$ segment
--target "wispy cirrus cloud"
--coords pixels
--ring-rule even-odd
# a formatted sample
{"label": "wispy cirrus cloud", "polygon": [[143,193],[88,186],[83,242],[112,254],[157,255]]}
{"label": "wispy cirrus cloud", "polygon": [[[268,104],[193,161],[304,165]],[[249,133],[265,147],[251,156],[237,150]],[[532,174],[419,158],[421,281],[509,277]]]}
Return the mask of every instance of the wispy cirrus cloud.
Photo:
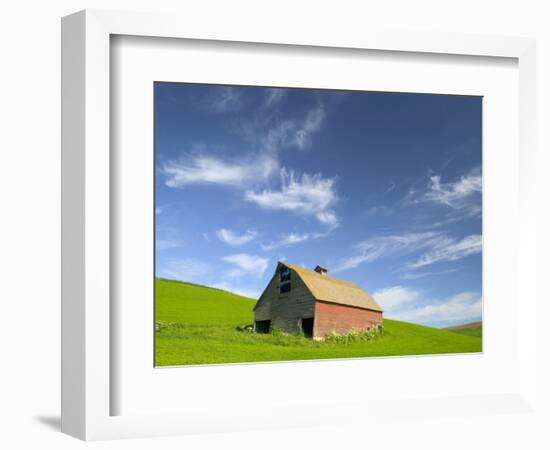
{"label": "wispy cirrus cloud", "polygon": [[293,212],[297,214],[313,216],[320,222],[334,227],[338,225],[338,219],[332,208],[338,199],[335,188],[336,178],[325,178],[320,174],[311,175],[307,174],[297,175],[292,171],[281,169],[281,186],[279,190],[268,189],[257,192],[250,190],[245,193],[245,200],[255,204],[264,209],[271,210],[283,210]]}
{"label": "wispy cirrus cloud", "polygon": [[[254,123],[250,123],[244,128],[247,138],[253,141],[260,142],[263,148],[268,151],[278,151],[289,148],[295,148],[301,151],[311,148],[314,136],[321,131],[326,118],[326,111],[323,104],[318,104],[308,110],[303,118],[273,118],[274,116],[265,117],[261,115]],[[264,109],[269,109],[268,104],[273,107],[279,103],[283,97],[282,92],[268,97],[264,105]]]}
{"label": "wispy cirrus cloud", "polygon": [[231,246],[241,246],[246,244],[254,240],[257,236],[257,232],[253,230],[247,230],[244,234],[239,234],[229,229],[221,228],[216,233],[218,239],[227,244]]}
{"label": "wispy cirrus cloud", "polygon": [[248,132],[248,138],[253,142],[260,147],[262,152],[278,157],[282,150],[289,147],[289,138],[295,126],[294,122],[290,120],[282,120],[270,125],[266,130],[261,128],[249,127]]}
{"label": "wispy cirrus cloud", "polygon": [[205,184],[227,186],[243,190],[247,189],[244,194],[245,200],[267,210],[281,210],[292,211],[298,214],[314,216],[319,222],[332,228],[339,226],[339,218],[331,208],[335,205],[338,199],[336,191],[336,178],[325,178],[320,174],[310,174],[304,173],[300,176],[284,168],[280,169],[280,190],[267,189],[259,191],[249,188],[261,184],[270,178],[277,168],[278,164],[275,160],[267,157],[240,163],[225,162],[218,159],[206,157],[196,157],[187,162],[169,162],[163,168],[163,172],[167,176],[166,185],[175,188],[180,188],[194,184]]}
{"label": "wispy cirrus cloud", "polygon": [[[326,231],[318,232],[292,233],[282,236],[279,240],[273,241],[268,244],[261,244],[261,248],[266,251],[278,249],[288,247],[305,242],[318,239],[325,238],[333,232],[335,228],[329,227]],[[279,260],[284,260],[284,257],[279,257]]]}
{"label": "wispy cirrus cloud", "polygon": [[263,105],[264,107],[269,108],[273,107],[281,103],[286,94],[286,90],[278,88],[271,88],[266,90],[266,94],[265,99]]}
{"label": "wispy cirrus cloud", "polygon": [[239,89],[232,87],[221,87],[213,92],[207,99],[207,105],[211,112],[216,114],[225,113],[233,111],[239,111],[243,106],[243,99]]}
{"label": "wispy cirrus cloud", "polygon": [[408,265],[409,268],[416,269],[439,262],[444,262],[455,261],[463,258],[469,255],[481,253],[482,249],[482,239],[481,235],[470,235],[460,240],[444,237],[429,251],[420,256],[414,263]]}
{"label": "wispy cirrus cloud", "polygon": [[443,182],[441,175],[433,174],[429,177],[427,185],[425,189],[420,189],[410,188],[404,200],[404,204],[411,204],[428,203],[446,206],[456,213],[450,220],[456,220],[461,217],[465,218],[481,214],[481,208],[482,176],[480,167],[475,167],[466,174],[461,176],[453,181],[449,181]]}
{"label": "wispy cirrus cloud", "polygon": [[296,234],[298,233],[291,233],[286,236],[282,237],[280,240],[272,242],[268,244],[262,244],[261,247],[262,249],[267,251],[290,246],[309,240],[311,237],[311,233]]}
{"label": "wispy cirrus cloud", "polygon": [[334,211],[328,211],[327,210],[316,213],[316,216],[317,220],[323,224],[327,225],[332,228],[336,228],[339,224],[340,220]]}
{"label": "wispy cirrus cloud", "polygon": [[325,119],[325,111],[324,106],[321,104],[316,107],[308,111],[308,112],[303,122],[299,124],[295,127],[291,141],[298,149],[305,150],[311,146],[312,137],[315,133],[319,132]]}
{"label": "wispy cirrus cloud", "polygon": [[418,269],[435,263],[456,261],[472,254],[481,253],[482,243],[481,235],[471,235],[461,239],[452,238],[442,233],[428,231],[430,232],[411,233],[377,236],[370,238],[355,245],[355,254],[340,261],[333,271],[337,272],[355,268],[364,263],[369,263],[382,258],[401,256],[406,257],[414,254],[421,253],[414,262],[406,264],[405,268],[409,270]]}
{"label": "wispy cirrus cloud", "polygon": [[434,232],[424,232],[420,233],[410,233],[376,236],[355,244],[355,254],[340,261],[332,271],[337,272],[355,268],[364,263],[372,262],[378,259],[400,255],[408,255],[417,251],[435,246],[441,239],[441,234]]}
{"label": "wispy cirrus cloud", "polygon": [[269,259],[255,255],[241,253],[227,256],[222,258],[222,260],[235,266],[235,268],[227,272],[226,276],[230,278],[237,278],[249,274],[255,275],[259,277],[263,276],[268,267]]}
{"label": "wispy cirrus cloud", "polygon": [[[165,185],[172,188],[184,188],[190,185],[215,185],[228,187],[243,191],[244,200],[266,210],[288,211],[300,215],[313,217],[320,223],[332,230],[339,225],[339,218],[333,208],[338,199],[336,192],[335,178],[326,178],[319,174],[298,173],[281,167],[280,154],[286,148],[308,149],[312,144],[314,135],[320,131],[327,115],[324,106],[321,102],[308,110],[303,118],[279,119],[279,113],[268,114],[260,108],[258,113],[262,118],[253,121],[242,127],[246,135],[244,140],[258,148],[254,155],[243,159],[220,158],[205,150],[203,144],[189,153],[184,153],[178,160],[169,160],[162,166],[161,171],[165,177]],[[217,111],[224,111],[231,105],[240,100],[240,91],[228,87],[217,91],[215,99]],[[264,105],[273,106],[281,102],[285,94],[284,90],[275,88],[268,91]],[[278,189],[273,181],[278,172],[280,176],[280,184]]]}
{"label": "wispy cirrus cloud", "polygon": [[[205,150],[204,144],[194,145],[190,152],[184,152],[179,159],[166,161],[161,170],[166,178],[165,184],[169,187],[180,188],[195,184],[206,184],[221,185],[244,189],[254,185],[267,184],[273,175],[280,171],[284,171],[280,163],[280,154],[283,149],[293,147],[303,150],[311,145],[313,135],[320,131],[325,115],[324,108],[322,104],[309,110],[303,120],[291,119],[278,120],[266,118],[267,126],[254,123],[249,124],[244,128],[247,139],[259,149],[252,156],[242,159],[223,159],[212,155],[212,151]],[[238,98],[234,88],[224,88],[215,97],[220,106],[216,109],[224,109]],[[280,102],[284,95],[284,91],[279,89],[271,89],[266,101],[272,104]]]}
{"label": "wispy cirrus cloud", "polygon": [[243,189],[252,185],[265,182],[275,173],[279,165],[278,161],[269,155],[261,155],[257,157],[239,161],[224,160],[213,157],[200,155],[196,156],[183,157],[179,160],[167,162],[162,169],[166,177],[166,187],[179,188],[195,184],[206,184],[227,186]]}
{"label": "wispy cirrus cloud", "polygon": [[434,175],[430,177],[430,182],[425,196],[426,200],[446,205],[453,208],[460,208],[464,206],[464,202],[470,199],[476,194],[481,193],[482,187],[482,180],[481,169],[478,167],[472,170],[466,175],[453,182],[442,183],[440,175]]}

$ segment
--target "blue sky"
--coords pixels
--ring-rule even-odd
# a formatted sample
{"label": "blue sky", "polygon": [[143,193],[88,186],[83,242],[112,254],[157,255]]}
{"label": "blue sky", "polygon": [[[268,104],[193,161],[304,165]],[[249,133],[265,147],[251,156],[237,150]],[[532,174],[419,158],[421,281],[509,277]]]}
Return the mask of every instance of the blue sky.
{"label": "blue sky", "polygon": [[481,319],[481,233],[482,97],[224,86],[172,83],[155,83],[156,194],[156,275],[213,286],[256,297],[262,292],[280,259],[312,269],[317,263],[329,268],[330,274],[356,282],[373,295],[384,308],[387,317],[435,326],[447,326]]}

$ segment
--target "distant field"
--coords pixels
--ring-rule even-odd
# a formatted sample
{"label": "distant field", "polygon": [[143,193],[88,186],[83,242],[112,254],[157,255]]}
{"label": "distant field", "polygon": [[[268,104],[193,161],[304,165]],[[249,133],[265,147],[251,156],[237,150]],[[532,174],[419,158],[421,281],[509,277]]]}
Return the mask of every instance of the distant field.
{"label": "distant field", "polygon": [[384,332],[372,341],[356,341],[347,343],[319,342],[300,336],[281,333],[271,334],[257,334],[236,330],[240,326],[253,323],[253,312],[254,300],[217,289],[181,282],[157,279],[156,286],[156,362],[158,366],[247,362],[320,359],[377,356],[418,355],[427,354],[481,352],[481,338],[474,335],[466,335],[456,331],[442,330],[384,318]]}
{"label": "distant field", "polygon": [[476,322],[452,327],[445,328],[445,330],[451,331],[457,333],[464,335],[477,337],[482,338],[482,322]]}

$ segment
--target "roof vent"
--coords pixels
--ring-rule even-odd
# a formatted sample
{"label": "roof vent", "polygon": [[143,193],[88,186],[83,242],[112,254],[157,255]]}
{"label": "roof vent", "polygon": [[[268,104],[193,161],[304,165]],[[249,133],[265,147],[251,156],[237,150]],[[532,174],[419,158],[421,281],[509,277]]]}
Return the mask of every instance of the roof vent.
{"label": "roof vent", "polygon": [[321,275],[327,275],[328,271],[329,270],[319,265],[317,265],[314,270],[316,272],[320,274]]}

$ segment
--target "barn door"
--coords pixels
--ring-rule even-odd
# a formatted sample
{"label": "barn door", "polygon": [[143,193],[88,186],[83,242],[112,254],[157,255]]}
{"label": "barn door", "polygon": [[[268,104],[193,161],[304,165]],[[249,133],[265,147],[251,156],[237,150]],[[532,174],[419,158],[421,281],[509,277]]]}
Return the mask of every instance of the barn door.
{"label": "barn door", "polygon": [[269,333],[271,330],[271,321],[269,320],[262,320],[260,321],[256,321],[255,324],[255,331],[258,333]]}
{"label": "barn door", "polygon": [[313,332],[314,320],[313,318],[303,318],[302,317],[301,322],[302,331],[305,337],[311,337],[313,336]]}

